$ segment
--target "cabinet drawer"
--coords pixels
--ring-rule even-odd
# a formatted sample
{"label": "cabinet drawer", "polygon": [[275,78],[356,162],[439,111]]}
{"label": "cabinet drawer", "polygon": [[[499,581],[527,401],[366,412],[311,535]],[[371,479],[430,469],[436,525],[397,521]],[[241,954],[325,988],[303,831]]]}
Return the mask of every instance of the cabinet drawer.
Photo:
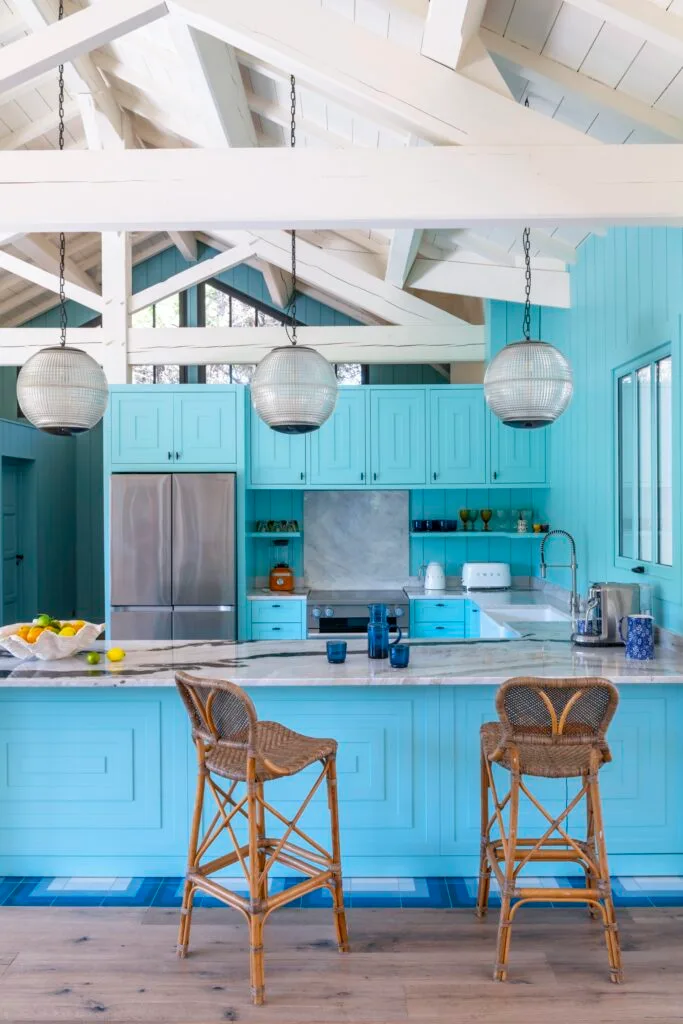
{"label": "cabinet drawer", "polygon": [[252,625],[251,636],[252,640],[281,640],[302,639],[302,630],[299,623],[284,623],[280,624],[266,623]]}
{"label": "cabinet drawer", "polygon": [[302,601],[286,599],[281,601],[251,601],[251,623],[295,623],[300,624],[302,620]]}
{"label": "cabinet drawer", "polygon": [[464,623],[466,600],[444,599],[442,600],[415,600],[413,619],[415,623]]}
{"label": "cabinet drawer", "polygon": [[447,624],[429,623],[420,623],[415,628],[412,634],[412,638],[436,638],[463,639],[465,635],[464,623]]}

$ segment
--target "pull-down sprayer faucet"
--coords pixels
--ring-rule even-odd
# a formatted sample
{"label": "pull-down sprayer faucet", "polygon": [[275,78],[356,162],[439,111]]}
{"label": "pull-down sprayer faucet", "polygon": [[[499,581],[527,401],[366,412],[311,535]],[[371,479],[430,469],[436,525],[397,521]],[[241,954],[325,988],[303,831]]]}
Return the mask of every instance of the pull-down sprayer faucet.
{"label": "pull-down sprayer faucet", "polygon": [[[571,585],[570,612],[574,621],[579,617],[579,599],[577,589],[577,573],[576,546],[573,536],[565,530],[552,530],[543,536],[540,552],[540,566],[541,578],[545,579],[547,568],[570,568],[572,580]],[[546,543],[551,536],[562,536],[568,539],[571,550],[571,563],[546,563],[544,551]]]}

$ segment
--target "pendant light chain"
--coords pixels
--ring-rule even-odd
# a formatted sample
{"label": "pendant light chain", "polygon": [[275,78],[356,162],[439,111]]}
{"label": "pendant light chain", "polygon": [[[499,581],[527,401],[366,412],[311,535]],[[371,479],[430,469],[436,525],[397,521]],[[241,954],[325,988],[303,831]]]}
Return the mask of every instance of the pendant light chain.
{"label": "pendant light chain", "polygon": [[[59,235],[59,294],[60,344],[63,349],[66,345],[67,325],[67,313],[65,287],[65,276],[66,242],[65,234],[62,230]],[[65,96],[64,73],[64,64],[60,64],[58,70],[58,103],[59,125],[58,144],[60,152],[65,149],[65,111],[64,104]],[[64,2],[60,0],[58,11],[58,20],[62,21],[64,14]]]}
{"label": "pendant light chain", "polygon": [[[525,300],[523,320],[523,336],[525,341],[531,341],[531,270],[530,247],[530,230],[528,226],[524,228],[522,237],[525,266]],[[529,99],[527,94],[524,104],[525,108],[529,109]]]}
{"label": "pendant light chain", "polygon": [[[294,347],[297,343],[297,289],[296,230],[291,231],[291,261],[292,293],[290,303],[291,332],[290,341]],[[293,73],[290,77],[290,112],[291,116],[290,129],[290,146],[293,150],[296,145],[296,80]]]}

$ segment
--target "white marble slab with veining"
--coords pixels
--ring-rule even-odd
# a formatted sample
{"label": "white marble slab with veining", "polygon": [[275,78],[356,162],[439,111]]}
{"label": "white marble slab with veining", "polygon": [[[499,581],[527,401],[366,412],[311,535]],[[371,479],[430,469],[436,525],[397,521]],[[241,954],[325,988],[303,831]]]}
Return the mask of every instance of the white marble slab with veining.
{"label": "white marble slab with veining", "polygon": [[269,641],[248,643],[200,642],[151,643],[133,642],[126,644],[127,656],[122,663],[89,667],[82,656],[56,662],[20,661],[7,657],[0,658],[0,687],[146,687],[173,686],[175,671],[182,669],[255,687],[361,686],[497,685],[512,676],[521,674],[555,677],[603,676],[617,683],[683,683],[683,651],[659,648],[655,662],[635,663],[626,661],[623,648],[585,650],[574,647],[568,640],[569,627],[562,623],[514,623],[522,638],[509,640],[411,641],[410,666],[400,670],[391,669],[389,662],[368,660],[364,637],[348,641],[348,660],[342,665],[327,664],[324,640]]}

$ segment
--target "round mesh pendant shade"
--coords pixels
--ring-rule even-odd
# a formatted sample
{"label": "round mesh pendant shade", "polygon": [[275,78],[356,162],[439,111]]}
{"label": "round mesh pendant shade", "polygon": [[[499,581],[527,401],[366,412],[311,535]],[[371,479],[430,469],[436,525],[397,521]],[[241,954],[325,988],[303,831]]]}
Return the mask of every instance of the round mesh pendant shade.
{"label": "round mesh pendant shade", "polygon": [[107,407],[108,389],[106,377],[100,365],[88,354],[77,348],[60,346],[44,349],[32,356],[22,367],[17,380],[17,399],[24,414],[31,423],[44,432],[66,436],[89,430],[101,420]]}
{"label": "round mesh pendant shade", "polygon": [[561,352],[546,342],[520,341],[505,346],[493,359],[487,368],[484,380],[484,393],[489,408],[502,422],[511,427],[530,429],[550,425],[565,411],[572,397],[573,383],[571,367]]}
{"label": "round mesh pendant shade", "polygon": [[333,366],[318,352],[306,346],[287,345],[274,349],[258,365],[251,382],[251,395],[253,407],[260,418],[273,429],[282,433],[297,434],[310,432],[319,428],[331,415],[335,407],[337,396],[337,381]]}

